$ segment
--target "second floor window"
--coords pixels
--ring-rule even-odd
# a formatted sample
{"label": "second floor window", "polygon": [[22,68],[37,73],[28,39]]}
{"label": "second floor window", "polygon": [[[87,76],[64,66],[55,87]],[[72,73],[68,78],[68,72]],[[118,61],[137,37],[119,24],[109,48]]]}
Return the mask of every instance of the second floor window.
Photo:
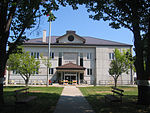
{"label": "second floor window", "polygon": [[80,66],[83,66],[83,53],[80,53]]}
{"label": "second floor window", "polygon": [[54,59],[54,52],[50,52],[50,58],[53,59]]}
{"label": "second floor window", "polygon": [[87,59],[92,59],[92,53],[87,53]]}
{"label": "second floor window", "polygon": [[54,74],[54,68],[49,68],[49,74]]}
{"label": "second floor window", "polygon": [[35,58],[39,58],[40,55],[39,52],[31,52],[31,56],[33,56]]}
{"label": "second floor window", "polygon": [[58,66],[61,66],[62,64],[62,52],[59,52],[59,57],[58,62]]}
{"label": "second floor window", "polygon": [[109,58],[110,60],[114,60],[114,53],[109,53]]}

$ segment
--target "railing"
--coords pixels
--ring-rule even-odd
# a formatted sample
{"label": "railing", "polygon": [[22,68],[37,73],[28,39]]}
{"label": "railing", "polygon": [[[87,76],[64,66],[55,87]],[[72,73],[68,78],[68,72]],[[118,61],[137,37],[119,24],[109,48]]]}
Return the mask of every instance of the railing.
{"label": "railing", "polygon": [[[45,79],[30,79],[29,81],[29,85],[45,85],[47,82],[47,80]],[[114,85],[114,81],[112,80],[98,80],[100,81],[96,84],[99,85]],[[10,79],[9,82],[9,84],[25,84],[25,81],[22,79]],[[121,80],[123,81],[119,80],[117,82],[118,85],[131,85],[131,81],[129,80]],[[92,80],[84,80],[80,81],[81,83],[79,84],[87,84],[94,85],[94,82],[96,81]]]}
{"label": "railing", "polygon": [[[99,85],[114,85],[114,83],[115,85],[114,80],[99,80],[98,86]],[[131,83],[131,81],[129,80],[118,80],[117,83],[119,85],[130,85]]]}
{"label": "railing", "polygon": [[[42,79],[38,79],[40,80],[34,79],[36,80],[33,79],[31,80],[29,80],[29,85],[45,85],[47,81],[48,80]],[[10,79],[9,82],[9,84],[25,84],[25,81],[22,79]]]}

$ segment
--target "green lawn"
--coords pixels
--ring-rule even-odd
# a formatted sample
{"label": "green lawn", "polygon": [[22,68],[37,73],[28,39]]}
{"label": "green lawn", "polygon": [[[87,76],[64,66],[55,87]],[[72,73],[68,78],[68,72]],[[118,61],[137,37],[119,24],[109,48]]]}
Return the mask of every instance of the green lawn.
{"label": "green lawn", "polygon": [[15,102],[14,94],[14,90],[20,89],[25,87],[5,87],[4,90],[5,106],[3,108],[1,113],[53,113],[54,110],[56,106],[58,100],[63,89],[62,87],[30,87],[30,91],[29,89],[30,95],[36,95],[38,98],[37,99],[32,101],[33,102],[30,102],[26,105],[20,105],[16,107],[16,110],[15,107],[14,100]]}
{"label": "green lawn", "polygon": [[95,111],[97,113],[149,113],[150,111],[150,107],[146,107],[141,105],[138,105],[136,104],[137,100],[137,93],[138,95],[137,88],[135,87],[125,87],[121,86],[123,87],[118,87],[124,90],[123,102],[122,104],[118,103],[111,103],[107,102],[105,103],[104,95],[109,94],[113,94],[109,91],[111,91],[111,88],[109,87],[81,87],[79,88],[85,97],[91,105]]}

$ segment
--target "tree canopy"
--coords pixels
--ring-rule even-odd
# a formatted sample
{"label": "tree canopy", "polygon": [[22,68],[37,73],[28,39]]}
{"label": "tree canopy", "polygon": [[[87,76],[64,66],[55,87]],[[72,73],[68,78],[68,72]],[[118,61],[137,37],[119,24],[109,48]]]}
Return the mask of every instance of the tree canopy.
{"label": "tree canopy", "polygon": [[109,70],[109,74],[114,78],[115,86],[116,88],[117,84],[117,80],[120,75],[122,75],[122,73],[128,73],[129,69],[131,68],[132,62],[133,61],[130,61],[128,56],[127,55],[127,51],[130,55],[130,50],[125,51],[125,50],[122,52],[121,52],[117,49],[115,49],[114,52],[114,60],[111,61]]}
{"label": "tree canopy", "polygon": [[14,71],[20,75],[22,75],[20,76],[24,79],[26,86],[27,86],[31,75],[35,75],[34,74],[39,72],[39,70],[38,70],[40,66],[40,62],[37,58],[36,60],[32,55],[31,57],[29,52],[25,52],[25,51],[22,53],[17,53],[11,54],[9,58],[7,63],[8,67],[8,70],[10,70]]}
{"label": "tree canopy", "polygon": [[11,54],[9,58],[7,63],[8,67],[8,70],[10,70],[14,71],[20,75],[22,76],[22,77],[25,81],[26,86],[27,86],[31,75],[34,75],[37,71],[38,73],[38,70],[40,66],[40,62],[37,58],[36,60],[32,55],[31,57],[29,52],[25,52],[25,51],[22,53],[17,53]]}

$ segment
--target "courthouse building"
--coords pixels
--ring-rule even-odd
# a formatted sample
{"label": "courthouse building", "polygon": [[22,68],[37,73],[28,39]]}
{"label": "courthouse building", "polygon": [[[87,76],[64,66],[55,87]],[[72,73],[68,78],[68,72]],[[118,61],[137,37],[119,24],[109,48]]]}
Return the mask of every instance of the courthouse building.
{"label": "courthouse building", "polygon": [[[51,39],[50,50],[51,64],[52,64],[50,69],[49,70],[49,79],[54,83],[60,83],[60,82],[65,80],[69,83],[67,84],[72,84],[72,81],[76,81],[78,85],[79,84],[95,84],[99,85],[103,84],[107,85],[108,84],[113,84],[113,78],[110,76],[108,71],[110,67],[110,63],[114,58],[114,53],[115,48],[117,48],[121,51],[125,50],[126,49],[132,49],[132,45],[127,44],[123,43],[106,40],[98,38],[96,38],[88,36],[80,36],[74,31],[66,31],[66,33],[62,36],[52,36]],[[46,32],[44,29],[43,33],[43,37],[41,38],[36,38],[25,42],[23,46],[25,50],[25,51],[29,51],[31,55],[38,59],[40,59],[40,55],[43,55],[44,58],[48,58],[48,37],[46,37]],[[45,64],[41,61],[40,67],[37,73],[36,72],[34,76],[31,76],[30,80],[30,84],[46,84],[47,78],[47,68]],[[133,78],[131,69],[128,74],[124,73],[118,78],[118,84],[128,84],[132,83]],[[23,82],[24,82],[20,75],[16,75],[15,73],[11,72],[10,81],[12,81],[16,83]]]}

